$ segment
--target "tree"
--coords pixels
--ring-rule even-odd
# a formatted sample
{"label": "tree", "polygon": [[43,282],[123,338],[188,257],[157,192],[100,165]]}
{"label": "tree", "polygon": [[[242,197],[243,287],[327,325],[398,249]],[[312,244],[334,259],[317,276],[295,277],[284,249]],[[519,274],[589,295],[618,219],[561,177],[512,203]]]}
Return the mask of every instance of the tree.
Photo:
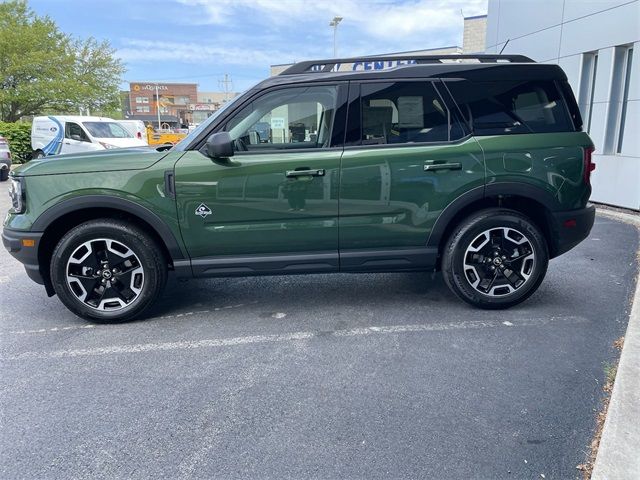
{"label": "tree", "polygon": [[37,16],[28,6],[25,0],[11,0],[0,4],[0,96],[0,120],[11,122],[18,120],[21,116],[35,115],[44,111],[55,111],[59,113],[76,112],[80,110],[114,110],[118,103],[118,87],[124,68],[120,60],[114,57],[114,51],[107,41],[99,42],[93,38],[75,39],[59,30],[55,23],[48,17]]}

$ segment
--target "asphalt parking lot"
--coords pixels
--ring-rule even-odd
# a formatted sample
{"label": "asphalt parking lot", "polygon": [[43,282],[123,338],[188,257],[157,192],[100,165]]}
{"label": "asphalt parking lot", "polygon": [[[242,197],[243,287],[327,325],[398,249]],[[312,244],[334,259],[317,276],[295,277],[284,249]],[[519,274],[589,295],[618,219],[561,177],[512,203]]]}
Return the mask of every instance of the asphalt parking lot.
{"label": "asphalt parking lot", "polygon": [[[624,334],[636,270],[638,236],[634,227],[599,216],[590,238],[573,251],[553,261],[542,287],[528,302],[502,313],[476,310],[458,301],[446,288],[440,276],[427,273],[238,278],[169,283],[163,298],[147,320],[118,325],[92,325],[71,315],[55,297],[47,298],[43,288],[29,281],[22,268],[3,248],[0,252],[0,405],[1,409],[0,478],[476,478],[576,478],[592,435],[607,364],[617,358],[611,342]],[[9,208],[5,184],[0,187],[0,212]]]}

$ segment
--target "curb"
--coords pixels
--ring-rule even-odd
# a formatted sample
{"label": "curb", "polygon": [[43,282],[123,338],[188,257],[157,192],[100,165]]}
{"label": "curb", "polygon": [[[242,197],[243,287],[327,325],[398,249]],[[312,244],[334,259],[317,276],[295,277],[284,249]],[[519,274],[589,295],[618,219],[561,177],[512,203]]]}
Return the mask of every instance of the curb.
{"label": "curb", "polygon": [[[640,444],[640,283],[636,276],[636,286],[623,348],[621,355],[598,450],[591,479],[596,480],[619,480],[640,478],[640,456],[637,449]],[[632,214],[598,209],[598,214],[632,224],[640,229],[640,214]]]}

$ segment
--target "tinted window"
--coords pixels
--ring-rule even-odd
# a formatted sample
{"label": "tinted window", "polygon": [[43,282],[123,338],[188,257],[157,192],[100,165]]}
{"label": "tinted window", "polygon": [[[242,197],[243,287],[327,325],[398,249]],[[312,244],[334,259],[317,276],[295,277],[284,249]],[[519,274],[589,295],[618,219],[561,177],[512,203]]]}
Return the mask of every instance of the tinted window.
{"label": "tinted window", "polygon": [[78,124],[70,122],[66,122],[65,127],[65,137],[69,139],[75,137],[74,139],[88,142],[89,140],[86,134],[82,128]]}
{"label": "tinted window", "polygon": [[563,100],[554,82],[550,81],[504,81],[480,83],[474,83],[466,81],[447,82],[447,86],[458,103],[463,113],[472,125],[476,135],[489,135],[575,131]]}
{"label": "tinted window", "polygon": [[441,142],[450,140],[450,113],[431,82],[366,83],[361,85],[361,128],[360,141],[362,145],[428,142]]}
{"label": "tinted window", "polygon": [[321,148],[330,146],[331,134],[337,99],[337,88],[333,86],[318,86],[316,87],[300,87],[283,89],[268,93],[258,98],[231,118],[225,128],[235,142],[236,151],[259,151],[279,149]]}

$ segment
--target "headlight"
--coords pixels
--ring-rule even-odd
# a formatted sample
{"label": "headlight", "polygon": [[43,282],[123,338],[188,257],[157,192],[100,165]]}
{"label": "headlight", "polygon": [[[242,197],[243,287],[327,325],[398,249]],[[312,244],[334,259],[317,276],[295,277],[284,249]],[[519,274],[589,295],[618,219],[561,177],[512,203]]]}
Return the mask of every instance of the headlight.
{"label": "headlight", "polygon": [[11,182],[9,190],[9,195],[11,199],[12,205],[11,212],[18,214],[23,213],[25,205],[24,202],[24,196],[23,181],[22,177],[11,177],[10,180]]}

